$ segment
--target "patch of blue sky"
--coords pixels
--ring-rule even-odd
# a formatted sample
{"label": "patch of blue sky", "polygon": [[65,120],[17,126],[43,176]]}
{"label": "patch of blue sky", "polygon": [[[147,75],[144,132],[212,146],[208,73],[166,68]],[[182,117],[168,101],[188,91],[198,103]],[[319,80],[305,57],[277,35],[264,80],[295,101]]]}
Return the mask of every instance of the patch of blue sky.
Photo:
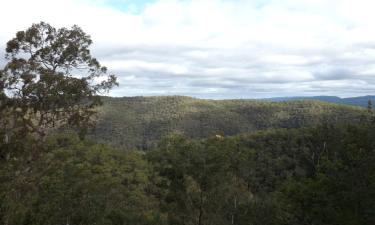
{"label": "patch of blue sky", "polygon": [[149,4],[154,2],[157,0],[108,0],[104,3],[108,6],[115,9],[129,13],[136,14],[138,14],[142,12],[148,3]]}

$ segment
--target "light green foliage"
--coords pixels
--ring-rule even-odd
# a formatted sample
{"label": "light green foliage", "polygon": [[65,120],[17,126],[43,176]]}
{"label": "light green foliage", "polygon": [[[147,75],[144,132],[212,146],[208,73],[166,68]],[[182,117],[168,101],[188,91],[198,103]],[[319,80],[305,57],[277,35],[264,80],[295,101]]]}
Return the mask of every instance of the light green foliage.
{"label": "light green foliage", "polygon": [[187,97],[170,96],[168,97],[143,97],[121,98],[103,98],[104,105],[100,109],[97,126],[94,132],[90,136],[97,140],[101,140],[118,147],[129,149],[136,148],[146,150],[154,147],[159,140],[171,133],[178,133],[190,138],[207,138],[219,134],[226,136],[252,132],[274,128],[297,128],[307,126],[314,126],[324,122],[333,124],[341,121],[354,122],[361,122],[361,116],[366,110],[362,108],[338,105],[315,101],[302,101],[273,103],[264,101],[244,100],[204,100]]}

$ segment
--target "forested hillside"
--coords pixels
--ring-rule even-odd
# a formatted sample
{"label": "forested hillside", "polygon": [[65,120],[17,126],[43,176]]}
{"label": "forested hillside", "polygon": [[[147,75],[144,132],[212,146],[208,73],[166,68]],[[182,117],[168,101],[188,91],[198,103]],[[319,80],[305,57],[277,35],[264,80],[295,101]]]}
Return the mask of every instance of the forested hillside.
{"label": "forested hillside", "polygon": [[368,107],[368,105],[369,101],[374,102],[375,100],[375,96],[368,95],[368,96],[351,97],[347,98],[342,98],[335,96],[316,96],[308,97],[304,96],[286,97],[279,97],[263,99],[263,100],[270,101],[279,102],[286,101],[307,100],[315,100],[333,103],[341,104],[346,105],[359,106],[364,107]]}
{"label": "forested hillside", "polygon": [[171,133],[179,133],[191,138],[204,138],[219,135],[227,136],[272,128],[295,128],[316,125],[323,122],[330,123],[347,121],[354,122],[359,122],[366,111],[365,109],[316,101],[271,102],[250,100],[205,100],[188,97],[174,96],[167,97],[143,97],[103,98],[104,104],[100,109],[97,126],[91,137],[127,149],[148,149],[164,136]]}
{"label": "forested hillside", "polygon": [[158,187],[165,190],[159,190],[158,194],[164,199],[161,206],[168,214],[169,224],[211,224],[219,225],[234,224],[243,225],[247,224],[266,225],[309,225],[313,224],[368,225],[375,223],[374,209],[375,205],[375,163],[375,144],[373,124],[361,125],[326,125],[310,128],[272,130],[226,138],[216,137],[198,141],[185,138],[177,135],[166,139],[154,150],[147,154],[149,161],[153,166],[154,171],[163,178],[156,183]]}
{"label": "forested hillside", "polygon": [[[375,142],[374,123],[370,122],[363,125],[324,125],[313,128],[285,129],[269,130],[229,137],[215,137],[199,140],[190,139],[179,135],[171,135],[162,139],[156,147],[145,153],[132,151],[118,151],[107,146],[79,140],[75,135],[60,134],[48,138],[38,159],[32,160],[28,157],[3,161],[0,173],[0,223],[9,225],[92,224],[114,225],[121,224],[148,225],[226,225],[230,224],[245,225],[251,224],[260,225],[373,225],[375,221],[374,209],[375,205]],[[25,150],[24,156],[29,156],[32,152],[34,143],[24,139],[17,150]]]}

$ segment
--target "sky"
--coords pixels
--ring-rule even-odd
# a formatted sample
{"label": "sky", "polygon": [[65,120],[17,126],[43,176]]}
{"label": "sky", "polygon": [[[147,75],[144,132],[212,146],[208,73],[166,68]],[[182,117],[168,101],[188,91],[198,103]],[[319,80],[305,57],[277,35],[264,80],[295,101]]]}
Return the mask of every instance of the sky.
{"label": "sky", "polygon": [[202,98],[221,99],[244,98],[263,98],[267,97],[333,95],[343,97],[375,94],[375,4],[374,0],[63,0],[0,0],[0,64],[4,65],[4,51],[6,42],[15,36],[16,31],[27,29],[33,23],[44,21],[55,27],[70,27],[75,24],[81,27],[93,39],[92,54],[111,72],[117,75],[120,86],[110,91],[108,95],[117,96],[184,95]]}

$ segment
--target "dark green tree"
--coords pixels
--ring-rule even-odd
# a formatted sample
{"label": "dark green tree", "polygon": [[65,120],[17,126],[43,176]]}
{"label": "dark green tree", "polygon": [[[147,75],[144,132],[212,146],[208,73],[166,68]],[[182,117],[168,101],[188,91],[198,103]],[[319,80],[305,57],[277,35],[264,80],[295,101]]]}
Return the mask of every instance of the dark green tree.
{"label": "dark green tree", "polygon": [[367,108],[370,113],[372,110],[372,102],[370,98],[368,101],[368,103]]}
{"label": "dark green tree", "polygon": [[191,141],[180,136],[176,135],[163,140],[158,149],[148,154],[148,157],[153,166],[154,171],[158,173],[161,179],[157,184],[162,202],[162,210],[168,213],[168,218],[169,224],[193,225],[224,224],[240,224],[239,219],[240,207],[244,204],[248,203],[252,196],[248,190],[244,181],[240,176],[240,169],[241,165],[233,165],[241,163],[237,159],[239,153],[232,142],[229,139],[215,138],[197,142]]}
{"label": "dark green tree", "polygon": [[[122,152],[100,144],[94,144],[87,141],[80,141],[76,135],[60,134],[46,139],[44,154],[37,160],[31,162],[33,170],[23,170],[18,166],[9,163],[0,169],[0,224],[19,225],[46,225],[87,224],[116,225],[131,224],[146,225],[150,224],[161,225],[163,218],[158,212],[158,208],[155,199],[147,194],[148,178],[149,169],[147,163],[142,159],[142,155],[137,152]],[[14,174],[14,170],[19,171]]]}
{"label": "dark green tree", "polygon": [[95,111],[95,107],[101,104],[99,94],[108,90],[117,84],[115,75],[108,75],[106,67],[101,66],[97,59],[91,56],[89,48],[92,43],[91,38],[76,25],[69,29],[65,28],[57,29],[46,23],[42,22],[33,25],[25,31],[16,32],[16,37],[9,41],[6,48],[6,58],[8,62],[0,72],[0,106],[2,135],[1,140],[6,144],[11,142],[18,133],[24,136],[31,134],[39,140],[43,140],[49,130],[57,126],[68,125],[79,128],[81,136],[93,125],[92,120]]}

